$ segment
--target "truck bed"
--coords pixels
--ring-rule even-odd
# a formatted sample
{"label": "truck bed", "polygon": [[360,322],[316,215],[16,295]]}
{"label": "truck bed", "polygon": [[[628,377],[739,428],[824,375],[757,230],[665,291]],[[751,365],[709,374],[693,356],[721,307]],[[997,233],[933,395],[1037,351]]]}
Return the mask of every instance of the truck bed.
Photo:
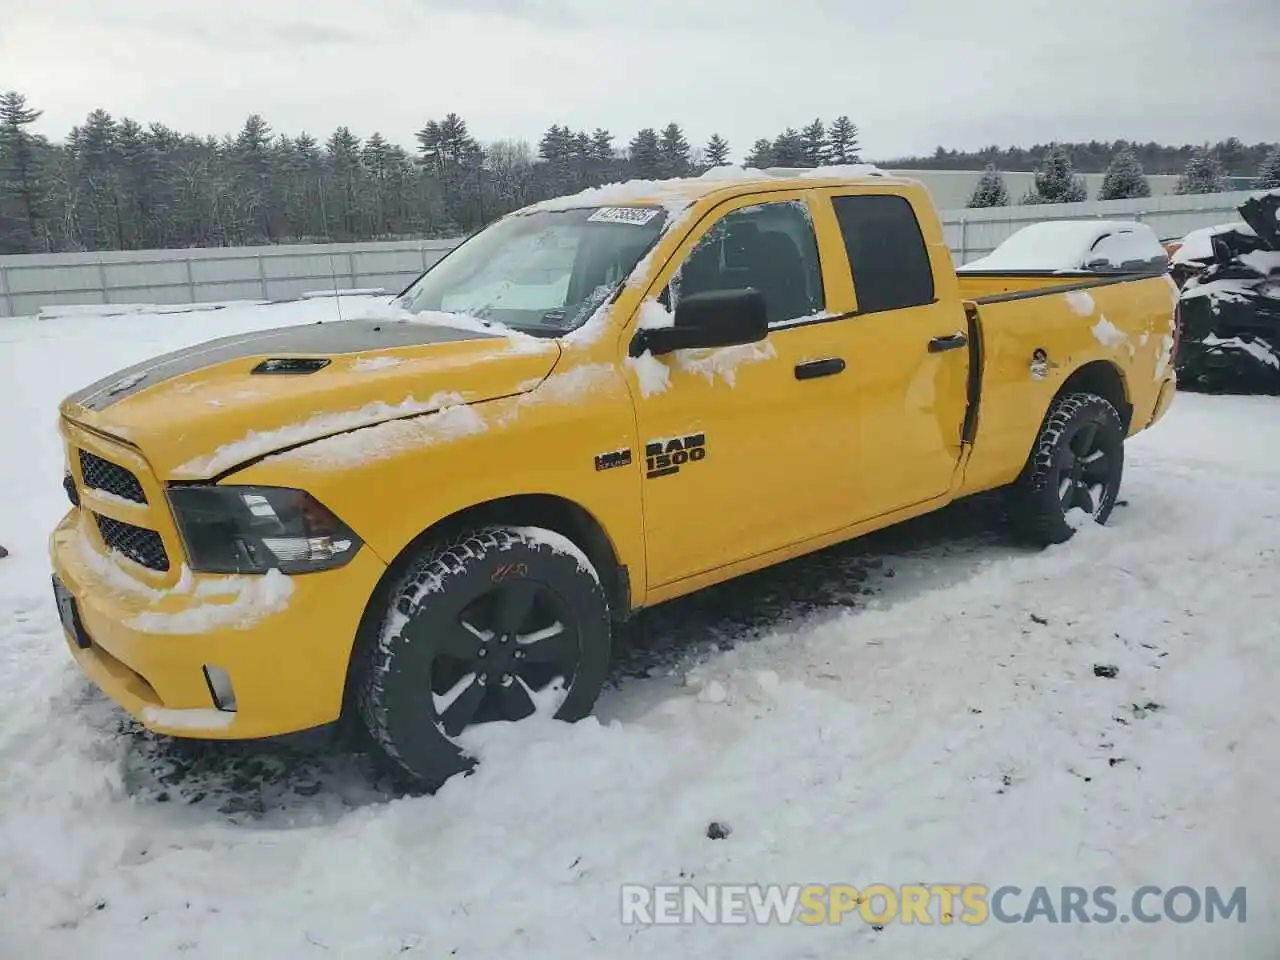
{"label": "truck bed", "polygon": [[1036,295],[1042,293],[1065,292],[1069,289],[1084,289],[1094,286],[1127,282],[1152,276],[1152,273],[1115,273],[1101,274],[1093,272],[1008,271],[958,272],[957,277],[961,299],[979,302],[1008,294]]}
{"label": "truck bed", "polygon": [[973,430],[973,448],[965,469],[964,490],[968,492],[1004,485],[1015,480],[1052,401],[1071,373],[1087,366],[1085,387],[1111,399],[1132,431],[1144,427],[1155,406],[1170,363],[1176,291],[1166,273],[1119,274],[1010,272],[957,274],[961,295],[969,315],[980,401]]}

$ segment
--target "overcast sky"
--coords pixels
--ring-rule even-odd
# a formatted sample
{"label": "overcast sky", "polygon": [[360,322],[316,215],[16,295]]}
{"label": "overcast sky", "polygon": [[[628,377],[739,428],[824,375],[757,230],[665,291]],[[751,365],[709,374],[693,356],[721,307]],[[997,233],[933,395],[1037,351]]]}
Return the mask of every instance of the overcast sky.
{"label": "overcast sky", "polygon": [[322,139],[341,123],[363,138],[376,130],[408,147],[423,122],[457,110],[480,140],[537,137],[551,123],[612,130],[622,145],[638,128],[678,120],[696,145],[716,131],[728,138],[738,161],[755,138],[846,112],[861,127],[864,155],[874,160],[946,147],[1118,138],[1192,144],[1236,135],[1248,142],[1280,139],[1280,0],[792,0],[89,0],[0,0],[0,89],[17,88],[45,113],[38,130],[58,139],[94,108],[203,134],[235,131],[251,111],[263,114],[278,133],[306,130]]}

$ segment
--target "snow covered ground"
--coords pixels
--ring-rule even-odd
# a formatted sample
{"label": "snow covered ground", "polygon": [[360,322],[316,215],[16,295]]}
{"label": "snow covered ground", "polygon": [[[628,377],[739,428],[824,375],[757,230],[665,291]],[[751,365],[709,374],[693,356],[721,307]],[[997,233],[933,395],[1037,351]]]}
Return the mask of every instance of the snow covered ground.
{"label": "snow covered ground", "polygon": [[[627,631],[616,685],[601,699],[599,720],[531,727],[509,743],[489,744],[481,770],[430,797],[405,796],[368,777],[358,758],[176,743],[142,734],[79,678],[62,643],[50,589],[43,539],[65,507],[54,423],[58,399],[80,385],[145,356],[224,333],[333,316],[332,299],[194,313],[0,321],[0,540],[13,554],[0,562],[0,957],[344,957],[902,957],[907,958],[1276,957],[1280,934],[1275,898],[1280,849],[1273,816],[1280,807],[1280,644],[1276,643],[1280,424],[1275,400],[1182,395],[1161,427],[1131,443],[1123,499],[1111,525],[1039,554],[1016,549],[985,529],[987,507],[974,504],[649,612]],[[1120,901],[1141,884],[1248,887],[1247,922],[949,926],[870,926],[853,917],[839,926],[623,926],[620,884],[696,883],[964,883],[1117,887]],[[707,838],[711,820],[730,825],[727,839]]]}

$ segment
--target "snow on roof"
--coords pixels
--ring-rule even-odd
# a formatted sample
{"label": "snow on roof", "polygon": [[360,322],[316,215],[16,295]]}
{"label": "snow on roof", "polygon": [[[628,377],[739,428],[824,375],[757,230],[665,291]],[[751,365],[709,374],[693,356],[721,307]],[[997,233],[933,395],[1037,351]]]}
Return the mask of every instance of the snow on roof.
{"label": "snow on roof", "polygon": [[635,179],[586,189],[574,194],[549,199],[529,206],[520,212],[557,211],[599,206],[650,205],[663,206],[673,218],[694,202],[728,183],[798,178],[809,179],[857,179],[872,176],[886,176],[884,172],[870,164],[857,164],[809,168],[791,168],[777,167],[764,169],[726,165],[711,168],[698,177],[659,179]]}
{"label": "snow on roof", "polygon": [[[1081,270],[1089,253],[1100,238],[1109,234],[1130,234],[1135,240],[1134,248],[1158,248],[1156,254],[1163,250],[1150,227],[1137,221],[1087,219],[1047,221],[1031,224],[1012,234],[991,253],[958,268],[959,273],[989,270]],[[1148,252],[1142,259],[1155,255]]]}

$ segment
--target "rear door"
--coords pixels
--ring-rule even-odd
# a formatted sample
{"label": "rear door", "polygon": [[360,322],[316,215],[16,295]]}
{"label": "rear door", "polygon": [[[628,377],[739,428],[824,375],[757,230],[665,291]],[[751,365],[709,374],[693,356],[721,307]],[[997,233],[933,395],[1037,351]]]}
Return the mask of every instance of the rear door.
{"label": "rear door", "polygon": [[849,455],[831,466],[848,472],[847,488],[854,493],[852,522],[869,519],[948,495],[960,456],[962,427],[967,403],[969,360],[966,317],[956,292],[952,259],[935,217],[919,218],[911,200],[898,193],[856,193],[826,190],[844,246],[852,289],[851,314],[839,322],[840,354],[848,364],[846,395],[852,407],[851,419],[842,414],[834,421],[849,424]]}

